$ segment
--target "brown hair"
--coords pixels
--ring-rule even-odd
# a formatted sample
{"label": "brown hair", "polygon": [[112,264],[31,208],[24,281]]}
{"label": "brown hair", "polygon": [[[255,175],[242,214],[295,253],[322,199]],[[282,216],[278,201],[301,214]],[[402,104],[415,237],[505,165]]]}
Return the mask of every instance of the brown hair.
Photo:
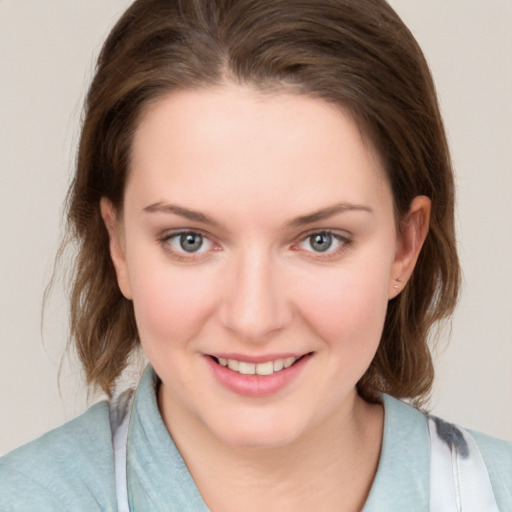
{"label": "brown hair", "polygon": [[379,391],[422,402],[432,386],[433,368],[428,341],[434,323],[451,315],[458,295],[459,270],[454,231],[454,186],[449,154],[432,78],[423,55],[411,33],[385,0],[136,0],[112,30],[99,56],[96,73],[87,96],[75,176],[68,195],[69,236],[79,245],[71,297],[71,332],[89,384],[109,393],[139,341],[132,304],[120,294],[109,252],[108,235],[98,209],[100,198],[106,197],[120,210],[130,161],[131,142],[139,119],[149,104],[173,90],[214,85],[230,80],[262,89],[282,88],[338,104],[353,115],[365,136],[378,149],[391,183],[398,223],[416,195],[426,195],[432,200],[431,227],[414,272],[403,292],[389,304],[380,346],[373,362],[358,384],[360,395],[371,399]]}

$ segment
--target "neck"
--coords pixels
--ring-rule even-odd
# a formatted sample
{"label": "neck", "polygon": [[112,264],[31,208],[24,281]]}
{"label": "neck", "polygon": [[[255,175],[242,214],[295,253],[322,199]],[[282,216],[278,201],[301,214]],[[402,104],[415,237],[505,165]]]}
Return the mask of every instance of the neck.
{"label": "neck", "polygon": [[298,439],[284,446],[265,448],[234,447],[221,442],[201,425],[177,420],[177,411],[168,409],[160,399],[160,404],[165,423],[186,463],[197,486],[209,508],[214,512],[255,511],[278,512],[321,510],[336,510],[342,512],[355,512],[361,510],[370,490],[377,468],[382,440],[383,422],[383,409],[381,405],[369,404],[354,393],[354,397],[345,409],[312,429]]}

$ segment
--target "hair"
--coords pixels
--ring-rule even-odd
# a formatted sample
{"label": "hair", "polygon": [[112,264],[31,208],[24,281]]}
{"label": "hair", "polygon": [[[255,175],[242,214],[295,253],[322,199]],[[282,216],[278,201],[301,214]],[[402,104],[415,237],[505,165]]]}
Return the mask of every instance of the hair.
{"label": "hair", "polygon": [[109,251],[109,237],[100,213],[100,198],[107,197],[119,212],[130,167],[131,146],[139,122],[149,105],[176,90],[216,86],[230,81],[264,91],[282,90],[318,98],[341,107],[352,115],[363,134],[380,155],[393,193],[398,229],[415,196],[426,195],[432,200],[430,229],[412,276],[400,295],[390,300],[379,348],[368,370],[357,384],[360,395],[372,401],[381,391],[422,404],[430,392],[434,376],[430,344],[436,323],[452,315],[458,293],[460,274],[454,231],[454,182],[449,153],[432,77],[425,59],[414,37],[385,0],[137,0],[131,5],[111,31],[98,58],[96,72],[87,95],[74,179],[68,194],[68,238],[78,246],[71,289],[71,338],[84,368],[88,385],[110,394],[117,379],[140,344],[133,306],[120,292]]}

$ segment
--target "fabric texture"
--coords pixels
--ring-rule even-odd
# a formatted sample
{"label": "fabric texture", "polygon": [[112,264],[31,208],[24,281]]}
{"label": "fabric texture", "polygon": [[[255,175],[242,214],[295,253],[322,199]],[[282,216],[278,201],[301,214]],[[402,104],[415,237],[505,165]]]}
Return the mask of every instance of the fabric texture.
{"label": "fabric texture", "polygon": [[[13,451],[0,459],[0,512],[117,511],[112,443],[108,404],[103,402],[95,405],[82,415],[36,440]],[[155,395],[156,375],[149,367],[142,378],[135,397],[128,436],[127,464],[128,494],[131,512],[154,511],[209,512],[180,454],[168,433],[159,412]],[[363,512],[392,512],[429,511],[430,465],[429,436],[427,425],[427,416],[411,406],[383,394],[385,413],[384,438],[378,470]],[[512,443],[501,441],[478,433],[471,432],[485,460],[500,512],[512,511]]]}

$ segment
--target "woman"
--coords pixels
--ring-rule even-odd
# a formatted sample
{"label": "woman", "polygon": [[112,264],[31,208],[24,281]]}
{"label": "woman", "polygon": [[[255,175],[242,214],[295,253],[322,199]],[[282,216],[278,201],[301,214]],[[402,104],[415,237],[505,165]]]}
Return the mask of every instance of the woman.
{"label": "woman", "polygon": [[0,463],[1,510],[347,510],[483,510],[505,510],[512,505],[512,448],[509,444],[467,432],[428,416],[396,399],[406,398],[421,406],[432,386],[433,370],[427,339],[433,325],[451,314],[457,297],[459,277],[453,225],[453,180],[445,136],[429,69],[413,37],[387,4],[381,1],[138,0],[129,8],[107,39],[88,95],[75,176],[69,195],[69,231],[79,245],[71,307],[72,334],[90,385],[114,395],[115,384],[134,351],[141,347],[150,363],[135,394],[125,392],[95,406],[75,420],[5,457]]}

